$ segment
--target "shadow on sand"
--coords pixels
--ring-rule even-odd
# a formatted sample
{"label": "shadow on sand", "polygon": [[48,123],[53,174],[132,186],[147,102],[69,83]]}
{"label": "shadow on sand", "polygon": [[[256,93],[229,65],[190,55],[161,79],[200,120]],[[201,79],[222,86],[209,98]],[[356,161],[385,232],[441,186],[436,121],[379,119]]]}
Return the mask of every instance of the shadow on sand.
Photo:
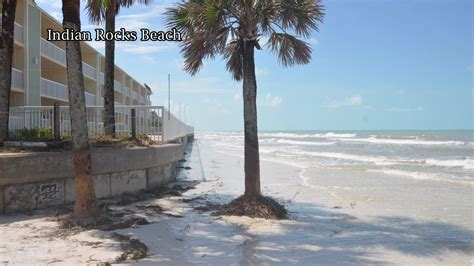
{"label": "shadow on sand", "polygon": [[[202,201],[183,203],[182,199],[176,199],[182,206],[182,218],[162,216],[150,224],[134,228],[122,229],[117,232],[136,236],[150,248],[149,256],[140,262],[146,264],[164,264],[175,265],[181,262],[196,264],[223,264],[227,263],[244,265],[267,264],[298,265],[305,264],[384,264],[388,263],[380,255],[380,251],[420,258],[435,258],[443,264],[443,254],[450,252],[465,256],[472,256],[474,249],[474,234],[471,230],[447,223],[419,221],[400,216],[375,216],[371,219],[361,219],[326,207],[304,202],[293,202],[287,207],[290,212],[290,219],[281,221],[254,219],[243,217],[213,217],[210,211],[196,211],[196,207],[203,206],[218,198],[220,203],[232,200],[234,196],[222,194],[202,196]],[[0,216],[0,225],[33,218],[40,218],[51,214],[51,210],[34,216],[20,215],[8,215]],[[186,159],[179,168],[181,180],[185,180],[187,163],[193,150],[193,144],[186,147]],[[281,203],[287,199],[278,199]],[[98,235],[91,231],[91,235]]]}

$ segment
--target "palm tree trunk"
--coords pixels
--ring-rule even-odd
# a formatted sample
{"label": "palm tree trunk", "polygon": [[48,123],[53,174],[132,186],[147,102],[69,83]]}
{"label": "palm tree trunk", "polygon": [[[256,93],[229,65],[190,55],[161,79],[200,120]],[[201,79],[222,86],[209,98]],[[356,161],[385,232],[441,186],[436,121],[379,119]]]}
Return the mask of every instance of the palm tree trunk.
{"label": "palm tree trunk", "polygon": [[2,0],[2,29],[0,41],[0,76],[2,77],[0,80],[0,142],[8,138],[9,112],[11,84],[12,62],[13,55],[14,33],[14,25],[17,2],[16,0]]}
{"label": "palm tree trunk", "polygon": [[[114,95],[114,64],[115,44],[115,40],[111,40],[105,42],[105,81],[104,86],[105,90],[104,103],[105,115],[104,124],[105,130],[105,134],[110,136],[115,137],[115,128]],[[105,27],[107,32],[114,32],[115,30],[116,4],[113,0],[106,12],[106,23]]]}
{"label": "palm tree trunk", "polygon": [[[85,218],[93,216],[97,214],[96,199],[91,172],[91,159],[90,148],[88,138],[88,133],[86,107],[84,89],[84,83],[82,67],[82,57],[81,53],[80,42],[76,41],[66,41],[66,48],[67,70],[70,112],[72,132],[73,159],[75,174],[75,218]],[[63,6],[63,25],[64,29],[70,29],[77,32],[80,31],[80,0],[62,0]]]}
{"label": "palm tree trunk", "polygon": [[250,197],[261,195],[260,180],[260,174],[259,151],[258,136],[257,119],[256,94],[257,88],[255,71],[254,52],[254,43],[249,41],[244,43],[243,52],[243,91],[244,113],[245,152],[245,196]]}

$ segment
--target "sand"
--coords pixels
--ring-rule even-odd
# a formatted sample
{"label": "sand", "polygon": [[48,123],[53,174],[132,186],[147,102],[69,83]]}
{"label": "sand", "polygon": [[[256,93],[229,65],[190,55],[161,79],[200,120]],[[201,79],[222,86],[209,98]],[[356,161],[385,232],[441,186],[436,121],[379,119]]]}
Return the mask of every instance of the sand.
{"label": "sand", "polygon": [[[356,182],[343,173],[331,172],[332,174],[321,172],[321,180],[306,180],[300,168],[275,162],[262,161],[262,186],[264,194],[275,198],[286,206],[290,212],[290,220],[273,221],[243,217],[215,217],[201,208],[210,202],[214,204],[227,202],[243,193],[243,159],[241,154],[228,154],[215,149],[203,141],[196,140],[193,145],[189,146],[186,165],[192,169],[180,171],[179,180],[195,181],[195,189],[188,190],[181,196],[170,196],[159,199],[153,199],[141,204],[159,204],[167,214],[151,214],[137,210],[138,215],[146,217],[152,224],[114,231],[136,238],[148,246],[149,256],[143,260],[121,262],[125,264],[154,265],[183,265],[194,264],[227,265],[257,265],[372,264],[407,264],[468,265],[473,263],[474,235],[472,228],[472,213],[459,214],[469,218],[465,223],[456,223],[442,217],[442,211],[425,202],[438,198],[427,189],[423,194],[416,188],[407,201],[397,199],[397,195],[406,196],[402,188],[407,185],[415,185],[389,179],[373,184],[369,181]],[[115,262],[115,258],[120,254],[120,244],[110,236],[113,232],[87,231],[77,235],[64,237],[56,235],[56,222],[47,221],[45,214],[36,213],[32,216],[22,215],[0,215],[0,264],[42,264],[55,263],[59,265],[94,264],[100,261]],[[383,193],[377,193],[375,187],[392,187]],[[435,215],[419,215],[427,212],[438,214],[439,218]],[[137,204],[123,207],[134,210]],[[423,189],[423,183],[418,183],[419,189]],[[426,211],[419,208],[426,205]]]}

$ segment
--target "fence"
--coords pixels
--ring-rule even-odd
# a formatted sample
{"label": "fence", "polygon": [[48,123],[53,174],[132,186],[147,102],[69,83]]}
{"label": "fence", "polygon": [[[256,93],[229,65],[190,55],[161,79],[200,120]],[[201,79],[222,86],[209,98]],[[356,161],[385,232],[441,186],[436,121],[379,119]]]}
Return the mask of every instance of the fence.
{"label": "fence", "polygon": [[[135,136],[143,134],[147,135],[152,139],[158,141],[169,141],[193,133],[194,129],[168,112],[163,106],[115,106],[115,128],[117,136]],[[69,111],[69,107],[65,106],[58,107],[55,118],[54,106],[44,106],[36,107],[24,106],[22,107],[11,107],[9,117],[9,129],[12,135],[18,134],[24,128],[30,129],[35,128],[51,129],[58,128],[58,132],[61,138],[71,135],[71,125]],[[101,106],[86,106],[89,136],[104,135],[104,108]],[[54,121],[57,121],[57,126]]]}

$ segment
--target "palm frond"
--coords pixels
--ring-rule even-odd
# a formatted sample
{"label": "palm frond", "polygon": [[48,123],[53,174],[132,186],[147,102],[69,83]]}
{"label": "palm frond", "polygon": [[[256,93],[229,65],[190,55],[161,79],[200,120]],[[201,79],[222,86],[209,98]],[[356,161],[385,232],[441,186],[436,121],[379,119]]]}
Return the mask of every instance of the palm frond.
{"label": "palm frond", "polygon": [[308,43],[298,39],[290,34],[282,33],[272,33],[269,39],[268,44],[272,52],[278,54],[279,61],[282,65],[286,67],[288,66],[306,64],[310,62],[311,56],[311,49]]}
{"label": "palm frond", "polygon": [[242,46],[242,42],[240,41],[233,41],[228,44],[225,49],[224,56],[223,54],[224,57],[227,61],[226,65],[226,69],[231,73],[234,79],[238,81],[242,80],[243,76],[243,69]]}

